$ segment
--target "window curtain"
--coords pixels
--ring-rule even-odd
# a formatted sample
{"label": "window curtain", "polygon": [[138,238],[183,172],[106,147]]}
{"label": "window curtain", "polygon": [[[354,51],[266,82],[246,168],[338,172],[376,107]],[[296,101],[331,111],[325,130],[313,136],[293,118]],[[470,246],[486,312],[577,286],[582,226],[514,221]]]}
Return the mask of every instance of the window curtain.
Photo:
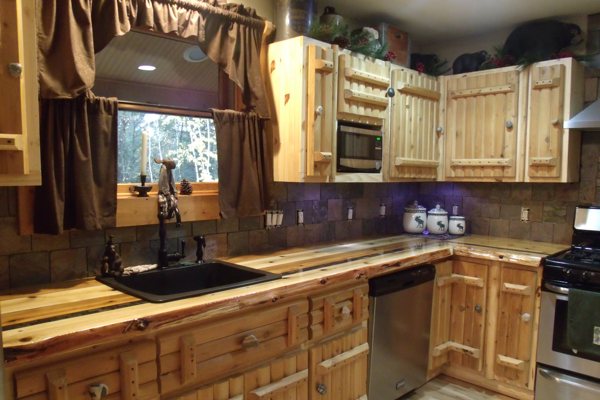
{"label": "window curtain", "polygon": [[[183,0],[45,0],[38,2],[38,63],[42,113],[40,121],[42,136],[42,163],[44,167],[43,184],[36,193],[36,213],[34,217],[34,227],[38,233],[58,233],[67,228],[96,229],[114,226],[114,219],[107,217],[116,210],[116,159],[112,165],[98,163],[92,154],[112,154],[116,152],[116,123],[108,123],[108,119],[96,118],[89,115],[90,101],[111,102],[91,95],[95,77],[95,53],[101,50],[116,36],[122,35],[134,28],[165,34],[172,34],[185,38],[196,38],[201,49],[226,72],[231,80],[241,88],[246,109],[254,111],[258,116],[269,117],[260,67],[260,50],[265,21],[259,18],[253,10],[240,5],[220,5],[215,1]],[[244,190],[240,191],[245,198],[263,190]],[[90,182],[92,190],[80,190],[78,185],[83,182]],[[91,152],[85,145],[89,143],[104,149]],[[44,204],[50,204],[49,211],[53,213],[48,219],[48,212],[41,213]],[[102,130],[109,126],[115,130],[108,134]],[[113,113],[107,113],[116,121],[116,105]],[[223,155],[224,161],[219,160],[219,170],[223,164],[228,157]],[[256,212],[241,208],[238,213]],[[97,127],[90,124],[101,120],[101,126]],[[107,168],[107,173],[99,172],[97,168]],[[91,137],[103,132],[102,139]],[[78,129],[87,129],[87,138],[82,137],[86,134]],[[232,215],[231,208],[222,215]],[[238,204],[254,203],[249,199]],[[231,197],[223,192],[220,196]]]}
{"label": "window curtain", "polygon": [[35,211],[34,228],[37,233],[58,233],[71,228],[90,230],[100,229],[115,225],[116,212],[117,140],[117,113],[118,103],[116,98],[101,98],[87,92],[75,99],[64,99],[40,100],[40,117],[42,121],[40,134],[41,146],[44,150],[42,160],[42,175],[43,185],[37,189],[35,200]]}
{"label": "window curtain", "polygon": [[268,185],[272,180],[272,167],[269,149],[270,144],[264,131],[265,120],[260,118],[256,113],[247,113],[228,110],[218,110],[212,109],[217,139],[219,186],[219,204],[222,218],[253,216],[261,214],[267,208],[269,199]]}
{"label": "window curtain", "polygon": [[95,54],[104,48],[113,37],[122,35],[134,28],[164,34],[172,34],[184,38],[196,38],[199,46],[211,60],[218,64],[235,84],[242,89],[244,103],[247,109],[254,111],[262,117],[268,117],[268,107],[264,97],[265,90],[260,68],[260,50],[265,21],[256,15],[255,11],[242,5],[230,4],[219,5],[216,1],[184,0],[46,0],[38,2],[42,12],[38,23],[40,90],[41,98],[74,98],[92,88],[95,75]]}

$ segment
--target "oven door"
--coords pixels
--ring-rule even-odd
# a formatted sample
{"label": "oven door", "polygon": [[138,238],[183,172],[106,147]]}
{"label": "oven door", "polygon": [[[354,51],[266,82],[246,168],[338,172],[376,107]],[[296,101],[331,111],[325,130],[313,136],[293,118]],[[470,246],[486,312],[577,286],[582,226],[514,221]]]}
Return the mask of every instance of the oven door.
{"label": "oven door", "polygon": [[583,354],[574,352],[567,344],[567,330],[568,288],[558,286],[545,282],[541,297],[541,307],[538,342],[537,362],[564,370],[600,379],[600,359],[592,355]]}

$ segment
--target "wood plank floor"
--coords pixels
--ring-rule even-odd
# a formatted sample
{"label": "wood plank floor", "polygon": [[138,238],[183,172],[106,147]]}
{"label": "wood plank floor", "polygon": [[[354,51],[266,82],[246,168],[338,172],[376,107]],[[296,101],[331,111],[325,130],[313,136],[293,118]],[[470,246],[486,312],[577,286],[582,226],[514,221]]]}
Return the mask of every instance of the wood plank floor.
{"label": "wood plank floor", "polygon": [[509,397],[492,392],[486,390],[452,378],[444,376],[440,376],[432,380],[412,394],[402,398],[404,400],[515,400]]}

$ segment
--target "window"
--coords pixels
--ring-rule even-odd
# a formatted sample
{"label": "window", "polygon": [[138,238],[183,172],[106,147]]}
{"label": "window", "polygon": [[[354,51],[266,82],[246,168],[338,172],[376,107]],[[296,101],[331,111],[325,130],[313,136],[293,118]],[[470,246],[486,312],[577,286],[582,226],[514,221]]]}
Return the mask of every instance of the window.
{"label": "window", "polygon": [[214,182],[218,181],[217,166],[217,150],[215,129],[211,113],[189,111],[173,109],[122,104],[119,109],[118,128],[118,183],[135,183],[140,181],[141,162],[142,132],[148,133],[146,170],[147,182],[158,182],[160,164],[156,164],[152,159],[174,159],[178,165],[173,171],[174,179],[179,182],[183,179],[193,182]]}

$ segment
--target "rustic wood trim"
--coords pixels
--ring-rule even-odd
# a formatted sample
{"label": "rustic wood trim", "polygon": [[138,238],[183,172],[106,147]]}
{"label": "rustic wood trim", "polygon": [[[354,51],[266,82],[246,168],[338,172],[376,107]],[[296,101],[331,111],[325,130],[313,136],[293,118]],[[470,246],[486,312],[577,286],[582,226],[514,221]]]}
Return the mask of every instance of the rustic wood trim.
{"label": "rustic wood trim", "polygon": [[195,352],[196,344],[195,338],[193,334],[188,334],[180,337],[180,353],[181,383],[185,384],[196,379],[196,373],[197,369],[196,364],[197,361]]}
{"label": "rustic wood trim", "polygon": [[559,163],[559,159],[556,157],[530,157],[529,164],[529,166],[544,167],[555,167],[560,164]]}
{"label": "rustic wood trim", "polygon": [[449,341],[434,347],[432,353],[433,356],[436,357],[440,356],[450,351],[454,351],[480,360],[481,354],[481,349],[479,349],[451,341]]}
{"label": "rustic wood trim", "polygon": [[344,98],[353,101],[357,101],[374,105],[383,108],[387,108],[389,102],[388,98],[354,90],[350,89],[344,89]]}
{"label": "rustic wood trim", "polygon": [[476,166],[483,166],[490,167],[488,166],[508,167],[512,166],[512,159],[508,158],[490,158],[486,159],[454,159],[449,162],[451,167]]}
{"label": "rustic wood trim", "polygon": [[352,80],[368,83],[376,86],[385,87],[389,86],[390,82],[390,79],[374,74],[364,71],[360,71],[351,67],[346,67],[344,71],[345,77]]}
{"label": "rustic wood trim", "polygon": [[49,400],[69,400],[68,391],[68,384],[66,376],[66,371],[63,369],[56,370],[50,371],[46,374],[46,379],[48,391],[48,396]]}
{"label": "rustic wood trim", "polygon": [[248,395],[249,400],[255,400],[272,399],[276,395],[289,389],[303,384],[308,381],[308,368],[283,378],[277,381],[258,388],[251,391]]}
{"label": "rustic wood trim", "polygon": [[418,159],[407,158],[401,157],[396,157],[394,160],[394,166],[419,167],[432,167],[434,168],[440,166],[440,161],[436,160]]}
{"label": "rustic wood trim", "polygon": [[138,398],[139,394],[139,381],[138,362],[136,358],[135,352],[127,352],[119,354],[120,369],[121,381],[120,394],[121,394],[120,398],[126,400],[134,400]]}
{"label": "rustic wood trim", "polygon": [[316,366],[316,370],[318,375],[323,375],[327,374],[336,369],[342,367],[351,363],[361,357],[365,357],[369,351],[369,343],[363,343],[347,351],[342,353],[336,356],[321,362]]}
{"label": "rustic wood trim", "polygon": [[513,369],[520,371],[524,371],[526,369],[527,365],[527,361],[514,358],[498,354],[496,360],[497,364]]}
{"label": "rustic wood trim", "polygon": [[408,83],[403,82],[397,85],[397,89],[399,92],[409,94],[418,97],[429,99],[435,101],[439,101],[441,97],[441,93],[442,92],[423,88]]}
{"label": "rustic wood trim", "polygon": [[482,278],[462,275],[454,273],[447,277],[442,277],[437,280],[437,284],[439,287],[460,282],[462,282],[467,285],[479,287],[484,287],[484,282]]}
{"label": "rustic wood trim", "polygon": [[507,85],[502,85],[490,87],[475,89],[453,90],[449,92],[449,97],[453,99],[464,97],[470,97],[480,95],[487,95],[507,93],[514,92],[515,88],[513,84],[505,84]]}

